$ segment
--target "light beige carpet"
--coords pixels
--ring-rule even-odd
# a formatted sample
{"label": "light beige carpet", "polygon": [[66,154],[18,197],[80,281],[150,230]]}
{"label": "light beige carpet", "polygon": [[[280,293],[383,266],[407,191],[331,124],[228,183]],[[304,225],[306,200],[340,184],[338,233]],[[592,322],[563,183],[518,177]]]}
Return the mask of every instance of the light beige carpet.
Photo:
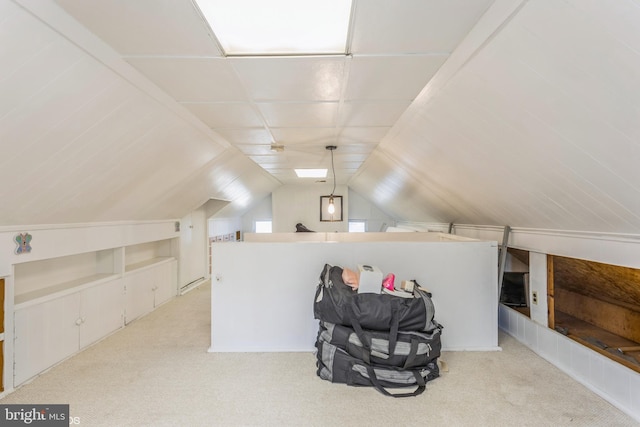
{"label": "light beige carpet", "polygon": [[503,352],[447,352],[441,358],[448,363],[449,371],[428,384],[427,391],[418,397],[399,399],[386,397],[371,388],[356,388],[320,380],[315,373],[315,356],[311,353],[206,353],[210,343],[210,285],[202,285],[184,296],[175,299],[97,344],[55,367],[3,399],[0,403],[69,403],[72,417],[78,417],[81,426],[421,426],[637,426],[633,420],[504,333],[499,336]]}

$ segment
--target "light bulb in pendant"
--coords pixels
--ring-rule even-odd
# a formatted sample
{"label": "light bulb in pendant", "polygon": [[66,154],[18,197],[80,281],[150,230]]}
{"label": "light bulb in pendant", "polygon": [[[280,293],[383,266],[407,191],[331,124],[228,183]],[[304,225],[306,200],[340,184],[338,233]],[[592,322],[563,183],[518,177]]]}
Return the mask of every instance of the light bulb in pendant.
{"label": "light bulb in pendant", "polygon": [[330,214],[334,214],[335,212],[335,207],[333,197],[331,197],[329,201],[328,209],[328,213]]}

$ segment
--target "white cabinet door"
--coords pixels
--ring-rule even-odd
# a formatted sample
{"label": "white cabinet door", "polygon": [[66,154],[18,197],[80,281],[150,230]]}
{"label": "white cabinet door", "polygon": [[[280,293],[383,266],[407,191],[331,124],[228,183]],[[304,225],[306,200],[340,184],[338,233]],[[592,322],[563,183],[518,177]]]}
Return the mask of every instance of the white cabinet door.
{"label": "white cabinet door", "polygon": [[172,298],[177,292],[177,261],[172,261],[172,262],[159,265],[155,269],[156,278],[154,290],[155,290],[155,305],[156,307]]}
{"label": "white cabinet door", "polygon": [[15,311],[14,324],[15,331],[14,340],[14,386],[19,385],[37,374],[73,354],[79,350],[79,313],[80,295],[77,293]]}
{"label": "white cabinet door", "polygon": [[155,285],[155,269],[151,268],[129,274],[123,279],[126,291],[125,298],[125,323],[128,324],[133,320],[150,312],[154,309],[154,293],[153,289]]}
{"label": "white cabinet door", "polygon": [[82,323],[80,330],[80,347],[81,349],[95,342],[110,333],[120,328],[124,325],[123,311],[124,303],[124,287],[122,279],[118,279],[89,288],[81,292],[81,299],[80,312]]}

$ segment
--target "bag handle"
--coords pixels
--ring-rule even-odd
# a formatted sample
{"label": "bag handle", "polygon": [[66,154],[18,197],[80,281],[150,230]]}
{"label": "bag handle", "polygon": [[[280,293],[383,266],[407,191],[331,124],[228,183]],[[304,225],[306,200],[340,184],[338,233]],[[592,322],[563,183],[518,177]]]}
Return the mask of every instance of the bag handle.
{"label": "bag handle", "polygon": [[347,306],[347,310],[350,322],[358,338],[362,344],[363,348],[362,359],[367,365],[370,365],[371,344],[365,335],[359,321],[358,320],[352,303]]}
{"label": "bag handle", "polygon": [[418,346],[418,341],[416,338],[412,338],[410,344],[410,351],[407,357],[403,366],[403,369],[406,370],[410,368],[413,364],[417,356]]}
{"label": "bag handle", "polygon": [[[355,313],[355,309],[353,303],[347,305],[347,314],[352,327],[363,346],[363,360],[368,366],[370,363],[370,358],[372,351],[371,344],[365,335],[357,316]],[[391,310],[391,323],[389,331],[389,356],[394,355],[397,342],[399,327],[399,306],[392,299]]]}
{"label": "bag handle", "polygon": [[410,397],[417,396],[423,393],[426,389],[426,384],[423,378],[418,371],[412,371],[417,383],[417,387],[414,391],[410,392],[398,393],[392,393],[387,390],[382,386],[378,380],[374,370],[371,366],[367,365],[366,367],[370,379],[373,385],[378,391],[387,396],[398,398],[405,397]]}

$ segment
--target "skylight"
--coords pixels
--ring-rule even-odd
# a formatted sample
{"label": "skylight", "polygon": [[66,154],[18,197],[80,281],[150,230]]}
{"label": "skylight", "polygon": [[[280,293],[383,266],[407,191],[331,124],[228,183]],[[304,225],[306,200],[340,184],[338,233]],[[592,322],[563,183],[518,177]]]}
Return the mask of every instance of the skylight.
{"label": "skylight", "polygon": [[351,0],[194,0],[197,4],[227,55],[287,55],[322,54],[346,54],[348,29],[351,9]]}
{"label": "skylight", "polygon": [[300,178],[326,178],[327,174],[327,169],[295,169],[296,174]]}

